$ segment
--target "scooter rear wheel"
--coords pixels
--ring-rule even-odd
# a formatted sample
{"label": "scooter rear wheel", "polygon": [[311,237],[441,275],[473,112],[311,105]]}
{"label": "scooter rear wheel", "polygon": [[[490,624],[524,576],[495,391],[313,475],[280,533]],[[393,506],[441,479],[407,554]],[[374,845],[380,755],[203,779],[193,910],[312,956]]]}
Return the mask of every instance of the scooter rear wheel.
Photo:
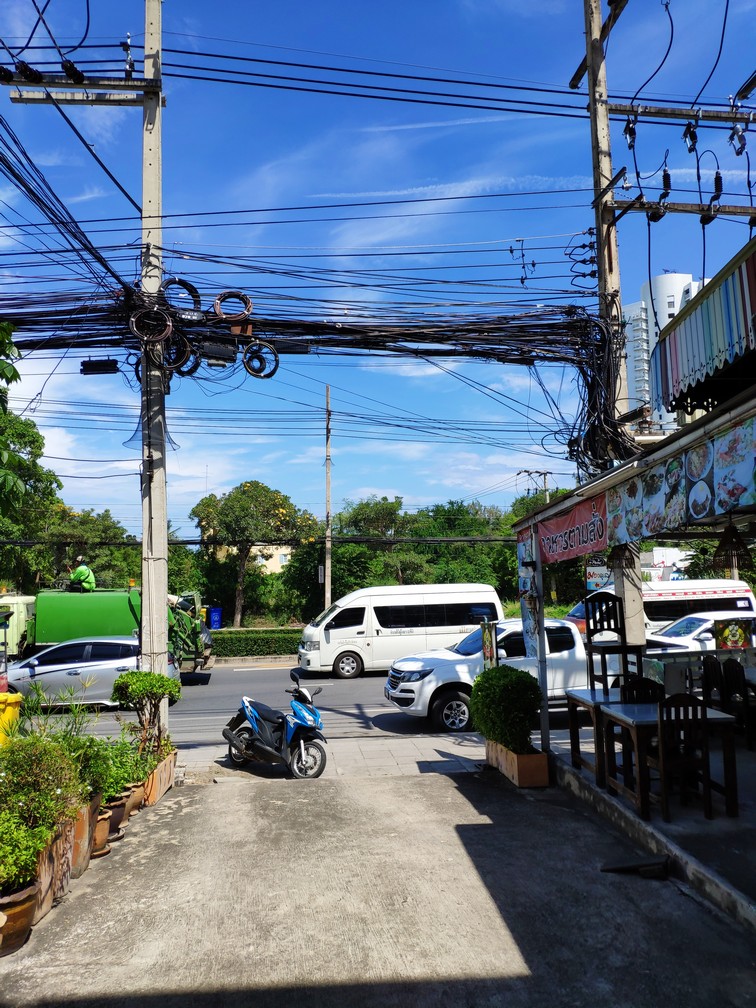
{"label": "scooter rear wheel", "polygon": [[302,747],[298,745],[294,752],[290,766],[293,775],[301,779],[308,778],[313,779],[319,777],[324,771],[326,764],[326,752],[323,746],[317,741],[311,740],[304,742],[304,759],[302,752]]}
{"label": "scooter rear wheel", "polygon": [[[228,753],[229,760],[235,765],[240,766],[248,764],[252,760],[242,755],[237,749],[229,744]],[[241,727],[234,732],[244,743],[246,748],[253,737],[253,733],[249,728]]]}

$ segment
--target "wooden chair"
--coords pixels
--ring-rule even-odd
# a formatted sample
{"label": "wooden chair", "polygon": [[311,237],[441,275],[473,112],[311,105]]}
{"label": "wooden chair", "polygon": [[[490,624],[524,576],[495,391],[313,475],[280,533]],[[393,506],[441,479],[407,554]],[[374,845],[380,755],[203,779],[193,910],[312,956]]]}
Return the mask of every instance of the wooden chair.
{"label": "wooden chair", "polygon": [[725,660],[722,667],[722,687],[723,709],[737,718],[737,725],[743,729],[748,749],[753,751],[754,745],[754,730],[756,726],[756,703],[752,703],[743,666],[737,659],[731,657]]}
{"label": "wooden chair", "polygon": [[719,660],[715,655],[708,654],[703,657],[701,668],[702,695],[706,706],[724,710],[724,683],[722,666]]}
{"label": "wooden chair", "polygon": [[[584,598],[586,629],[586,646],[589,686],[595,689],[598,684],[605,691],[609,689],[609,674],[617,678],[617,670],[609,670],[609,658],[617,655],[619,660],[619,681],[623,682],[631,677],[642,675],[644,645],[627,645],[623,603],[620,597],[610,592],[598,591]],[[599,635],[612,634],[612,639],[598,640]]]}
{"label": "wooden chair", "polygon": [[620,694],[622,703],[658,703],[664,699],[665,695],[664,685],[655,680],[640,676],[632,676],[620,685]]}
{"label": "wooden chair", "polygon": [[703,700],[685,693],[668,696],[659,703],[658,732],[659,745],[657,753],[648,753],[646,759],[648,767],[659,772],[662,814],[665,821],[670,821],[669,799],[674,781],[679,781],[681,801],[686,804],[690,788],[697,789],[701,784],[704,814],[707,819],[713,818],[709,754],[709,737],[706,713],[706,705]]}

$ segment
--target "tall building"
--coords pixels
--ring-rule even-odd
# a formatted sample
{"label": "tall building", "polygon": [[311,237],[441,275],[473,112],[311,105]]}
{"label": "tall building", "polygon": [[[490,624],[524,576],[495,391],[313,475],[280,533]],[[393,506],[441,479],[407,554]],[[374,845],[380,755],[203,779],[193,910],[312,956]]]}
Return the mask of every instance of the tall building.
{"label": "tall building", "polygon": [[626,343],[628,413],[648,404],[650,413],[644,420],[633,425],[639,436],[654,438],[665,436],[679,427],[677,415],[650,409],[651,396],[649,367],[651,354],[658,341],[660,331],[698,292],[704,284],[688,274],[667,272],[652,278],[650,283],[642,284],[640,301],[623,306]]}

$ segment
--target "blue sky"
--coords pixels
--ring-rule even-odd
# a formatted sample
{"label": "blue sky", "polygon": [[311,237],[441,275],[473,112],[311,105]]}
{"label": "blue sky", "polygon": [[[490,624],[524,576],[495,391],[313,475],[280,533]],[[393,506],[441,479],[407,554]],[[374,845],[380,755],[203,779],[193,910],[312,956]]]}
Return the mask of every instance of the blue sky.
{"label": "blue sky", "polygon": [[[321,318],[325,331],[361,315],[426,312],[452,301],[461,315],[498,301],[513,305],[576,303],[592,311],[589,279],[572,282],[565,248],[579,246],[593,225],[589,124],[580,114],[587,93],[561,94],[585,52],[580,0],[544,0],[535,6],[507,0],[385,0],[380,5],[292,0],[271,4],[165,0],[163,15],[165,78],[163,173],[165,272],[190,279],[201,290],[204,308],[226,287],[249,290],[258,315]],[[325,388],[332,390],[332,510],[373,494],[402,497],[408,509],[459,498],[503,507],[544,479],[521,474],[547,472],[550,487],[573,485],[574,469],[555,435],[558,411],[570,423],[578,400],[570,367],[530,370],[495,363],[310,355],[284,358],[274,379],[257,381],[236,367],[174,381],[167,401],[169,432],[179,447],[168,458],[169,515],[179,532],[195,534],[187,512],[207,492],[223,493],[245,479],[259,479],[321,517],[325,510]],[[80,377],[81,353],[31,355],[22,361],[23,383],[13,390],[11,407],[35,419],[46,438],[49,465],[64,477],[64,500],[75,508],[109,509],[133,533],[141,531],[137,452],[123,446],[138,424],[139,396],[130,366],[117,376]],[[673,30],[668,56],[637,102],[694,101],[717,60],[725,10],[727,18],[719,61],[698,103],[724,103],[753,72],[752,45],[756,0],[630,1],[608,45],[608,82],[611,95],[628,101],[661,65]],[[2,88],[0,112],[73,216],[129,279],[137,279],[139,231],[133,208],[54,108],[12,104]],[[750,238],[745,220],[718,219],[705,230],[705,257],[699,218],[670,214],[650,229],[644,214],[627,214],[619,225],[623,301],[634,302],[650,270],[713,275]],[[40,256],[23,224],[41,219],[27,199],[0,178],[0,295],[8,297],[44,289],[84,291],[88,280]],[[134,201],[141,201],[141,112],[133,108],[67,108],[67,115]],[[697,166],[681,139],[684,122],[669,126],[638,123],[635,154],[643,188],[658,192],[665,156],[678,202],[698,201]],[[279,61],[255,65],[257,72],[347,82],[347,91],[375,81],[409,91],[402,102],[177,77],[250,69],[249,59]],[[723,203],[747,203],[751,150],[737,157],[725,130],[701,129],[699,166],[704,203],[711,197],[715,167],[723,173]],[[116,7],[93,2],[87,44],[108,47],[71,53],[73,61],[113,55],[129,31],[140,72],[144,5],[126,0]],[[85,34],[86,0],[50,0],[44,18],[63,50]],[[6,0],[0,11],[0,39],[17,54],[36,19],[32,0]],[[430,103],[419,92],[459,92],[461,78],[485,84],[470,108]],[[493,100],[501,97],[577,106],[569,116],[517,112]],[[628,166],[629,196],[638,194],[636,170],[619,122],[613,125],[612,149],[615,167]],[[245,263],[243,268],[198,261],[200,256]],[[41,26],[31,45],[50,44]],[[22,54],[33,65],[37,49]]]}

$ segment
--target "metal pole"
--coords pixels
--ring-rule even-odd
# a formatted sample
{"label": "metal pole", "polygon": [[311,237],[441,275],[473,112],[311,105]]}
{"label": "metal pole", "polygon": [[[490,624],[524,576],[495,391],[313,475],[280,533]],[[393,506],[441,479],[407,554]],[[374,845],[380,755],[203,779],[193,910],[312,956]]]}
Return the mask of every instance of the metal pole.
{"label": "metal pole", "polygon": [[[155,672],[167,673],[167,504],[165,458],[166,440],[164,372],[143,352],[141,364],[142,476],[142,606],[141,639],[143,667]],[[146,296],[157,295],[162,281],[162,264],[160,250],[162,237],[161,90],[155,89],[144,92],[143,115],[143,147],[142,256],[141,289]],[[161,0],[145,0],[144,75],[146,79],[161,80]]]}
{"label": "metal pole", "polygon": [[326,525],[325,532],[324,603],[324,610],[331,606],[331,565],[332,543],[331,502],[331,452],[330,439],[331,435],[330,424],[331,419],[330,404],[330,386],[326,386],[326,453],[325,457],[326,479]]}

